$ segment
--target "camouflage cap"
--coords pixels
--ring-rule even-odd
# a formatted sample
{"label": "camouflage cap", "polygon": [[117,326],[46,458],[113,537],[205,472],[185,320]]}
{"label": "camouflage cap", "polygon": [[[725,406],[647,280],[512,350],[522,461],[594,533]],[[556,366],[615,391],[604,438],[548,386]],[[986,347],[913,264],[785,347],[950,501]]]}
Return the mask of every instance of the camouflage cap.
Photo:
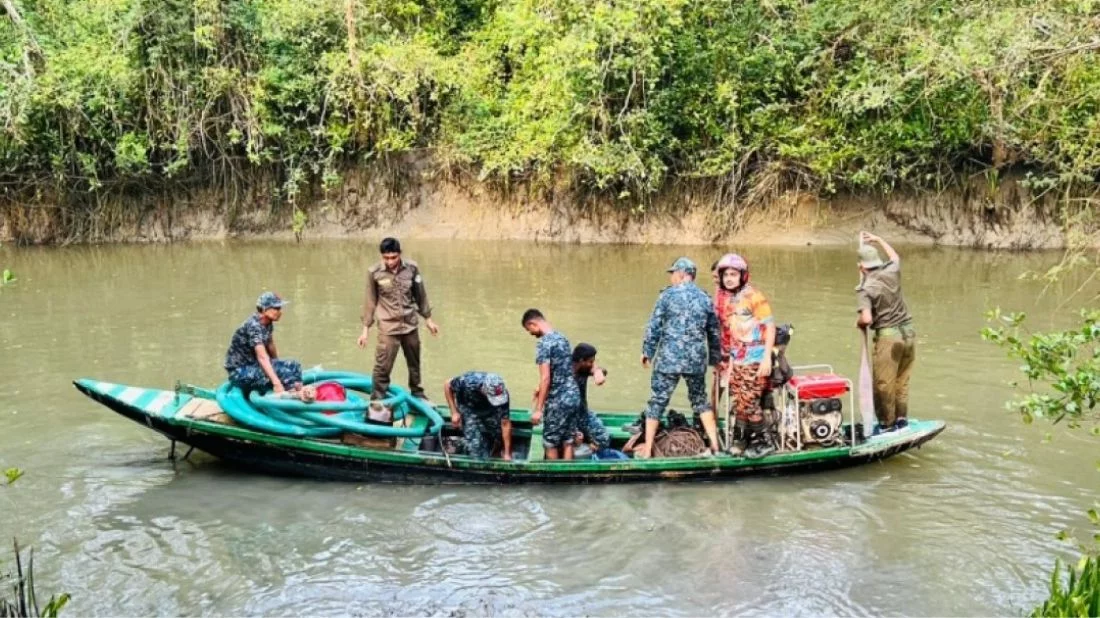
{"label": "camouflage cap", "polygon": [[259,296],[256,302],[257,308],[262,311],[271,308],[280,308],[289,303],[274,292],[266,291]]}
{"label": "camouflage cap", "polygon": [[878,268],[884,265],[879,253],[875,247],[868,244],[859,247],[858,254],[860,265],[864,268],[870,270]]}
{"label": "camouflage cap", "polygon": [[503,379],[499,375],[492,373],[488,373],[485,378],[481,386],[481,392],[487,399],[492,406],[503,406],[509,404],[509,393],[505,387]]}
{"label": "camouflage cap", "polygon": [[680,257],[666,270],[670,273],[680,271],[684,272],[694,277],[697,273],[697,269],[695,263],[687,257]]}

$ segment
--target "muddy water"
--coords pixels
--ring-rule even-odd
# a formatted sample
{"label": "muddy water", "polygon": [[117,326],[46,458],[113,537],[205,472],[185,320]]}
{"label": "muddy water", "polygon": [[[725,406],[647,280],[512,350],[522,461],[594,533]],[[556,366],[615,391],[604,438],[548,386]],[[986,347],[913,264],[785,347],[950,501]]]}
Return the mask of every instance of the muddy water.
{"label": "muddy water", "polygon": [[[1018,281],[1019,272],[1047,267],[1056,255],[1003,255],[927,248],[904,251],[905,287],[920,333],[912,415],[946,419],[949,430],[918,452],[866,467],[829,473],[715,484],[612,487],[415,487],[333,484],[239,473],[201,455],[191,463],[171,463],[165,439],[80,397],[69,381],[84,376],[141,385],[170,386],[177,380],[215,384],[228,338],[263,288],[276,289],[293,301],[276,331],[281,352],[315,366],[369,370],[370,354],[355,348],[363,273],[375,255],[369,243],[325,242],[300,244],[248,243],[0,250],[0,265],[11,265],[21,280],[0,293],[0,465],[26,468],[26,478],[0,492],[0,539],[16,535],[35,546],[41,591],[70,591],[74,614],[590,614],[850,614],[967,615],[1020,614],[1042,597],[1049,565],[1067,547],[1053,538],[1059,529],[1086,525],[1083,513],[1100,489],[1095,440],[1059,431],[1043,445],[1044,427],[1026,427],[1002,408],[1015,367],[977,337],[984,309],[997,305],[1042,313],[1058,306],[1070,289]],[[594,342],[612,378],[589,394],[594,408],[640,410],[647,396],[648,374],[637,365],[643,325],[665,278],[663,268],[681,252],[709,265],[714,252],[703,248],[558,246],[512,243],[408,242],[407,254],[420,262],[443,333],[425,343],[425,371],[430,394],[451,374],[474,368],[500,371],[516,393],[534,388],[533,341],[518,325],[523,309],[538,306],[574,342]],[[790,353],[796,363],[827,362],[854,376],[858,352],[852,309],[856,276],[850,249],[808,248],[747,250],[756,283],[771,297],[780,319],[797,327]]]}

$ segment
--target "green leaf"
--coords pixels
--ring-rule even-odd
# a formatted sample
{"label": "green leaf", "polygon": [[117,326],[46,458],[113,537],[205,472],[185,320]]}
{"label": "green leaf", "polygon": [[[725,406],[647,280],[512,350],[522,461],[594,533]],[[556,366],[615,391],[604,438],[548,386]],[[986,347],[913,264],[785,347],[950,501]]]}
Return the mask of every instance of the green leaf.
{"label": "green leaf", "polygon": [[1087,510],[1087,514],[1092,524],[1096,525],[1100,525],[1100,515],[1095,508]]}
{"label": "green leaf", "polygon": [[4,471],[8,486],[12,484],[17,480],[24,475],[24,471],[20,469],[16,468],[9,468]]}

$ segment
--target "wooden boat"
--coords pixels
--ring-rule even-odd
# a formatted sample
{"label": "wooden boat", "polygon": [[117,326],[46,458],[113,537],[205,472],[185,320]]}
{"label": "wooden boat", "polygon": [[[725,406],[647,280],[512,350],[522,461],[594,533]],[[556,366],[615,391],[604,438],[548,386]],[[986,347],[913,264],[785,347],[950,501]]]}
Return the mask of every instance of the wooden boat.
{"label": "wooden boat", "polygon": [[[911,420],[907,429],[880,434],[858,444],[783,452],[756,459],[736,458],[725,454],[714,457],[677,457],[649,459],[548,461],[541,458],[541,427],[532,427],[528,410],[512,410],[515,460],[482,460],[428,449],[429,438],[373,439],[348,436],[338,439],[302,438],[272,435],[235,424],[217,405],[214,391],[193,387],[160,390],[83,379],[73,382],[78,390],[119,414],[163,434],[174,443],[179,442],[245,468],[266,473],[337,480],[412,483],[595,483],[732,479],[759,473],[784,473],[837,469],[881,460],[924,444],[946,429],[943,421]],[[633,435],[623,427],[637,420],[637,413],[599,413],[617,448]],[[408,422],[427,424],[425,417],[409,415]],[[448,425],[448,432],[457,435]]]}

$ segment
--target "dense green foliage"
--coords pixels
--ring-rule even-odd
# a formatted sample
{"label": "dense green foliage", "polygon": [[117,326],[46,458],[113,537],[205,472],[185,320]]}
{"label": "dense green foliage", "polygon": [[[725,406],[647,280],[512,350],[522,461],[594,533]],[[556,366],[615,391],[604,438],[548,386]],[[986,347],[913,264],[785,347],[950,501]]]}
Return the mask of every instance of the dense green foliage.
{"label": "dense green foliage", "polygon": [[[998,310],[990,313],[988,317],[997,322],[996,326],[983,329],[982,337],[1006,349],[1009,356],[1022,362],[1021,370],[1029,380],[1029,390],[1022,398],[1009,403],[1010,407],[1019,411],[1028,423],[1035,417],[1047,418],[1057,422],[1067,418],[1074,426],[1083,420],[1098,420],[1097,413],[1100,406],[1100,309],[1082,311],[1080,325],[1064,331],[1031,333],[1022,333],[1025,317],[1023,313],[1003,314]],[[1094,433],[1100,436],[1100,425],[1094,427]]]}
{"label": "dense green foliage", "polygon": [[103,188],[149,188],[165,181],[198,175],[224,184],[249,167],[275,171],[291,199],[306,180],[336,183],[345,165],[428,148],[441,163],[479,170],[482,178],[505,182],[567,178],[575,187],[642,198],[679,176],[721,179],[734,192],[749,193],[795,181],[822,189],[941,185],[961,170],[989,170],[992,182],[1006,169],[1030,171],[1040,189],[1094,183],[1100,168],[1100,8],[1098,0],[135,0],[2,0],[9,19],[0,18],[0,191],[25,198],[44,190],[75,196]]}

